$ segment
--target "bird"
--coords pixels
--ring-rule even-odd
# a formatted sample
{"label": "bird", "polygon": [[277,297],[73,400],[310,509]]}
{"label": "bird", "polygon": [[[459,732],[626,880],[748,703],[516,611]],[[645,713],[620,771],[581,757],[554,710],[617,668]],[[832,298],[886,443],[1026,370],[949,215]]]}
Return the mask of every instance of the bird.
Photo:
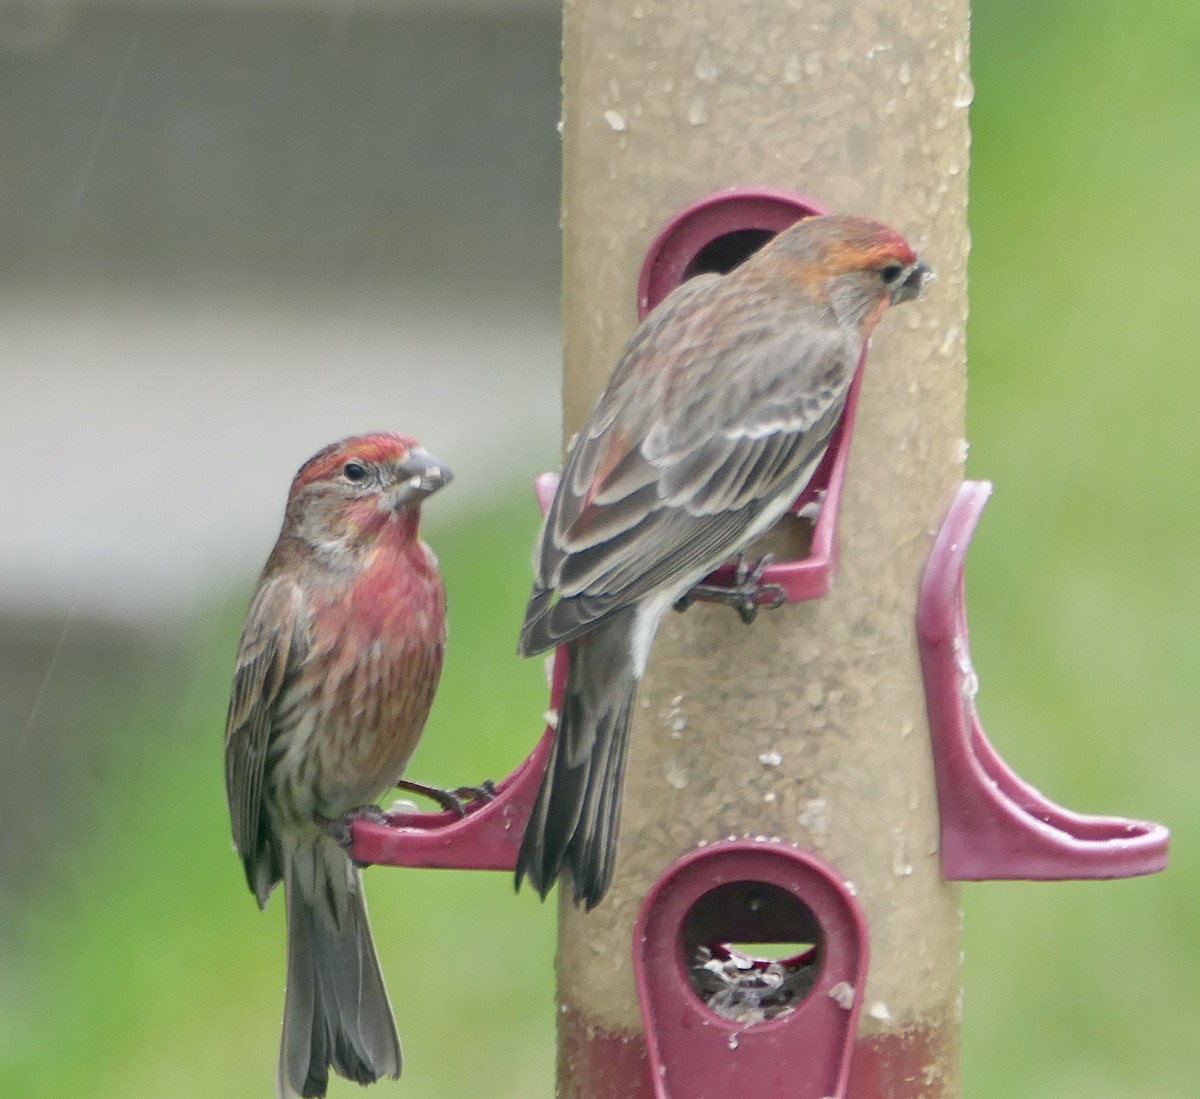
{"label": "bird", "polygon": [[419,537],[420,505],[451,481],[452,472],[409,436],[374,432],[334,442],[305,462],[291,483],[281,531],[257,583],[239,641],[225,733],[225,778],[233,841],[260,909],[276,885],[283,882],[287,929],[287,978],[276,1088],[278,1098],[325,1096],[330,1070],[362,1085],[401,1072],[401,1047],[368,925],[360,874],[348,853],[350,820],[379,812],[372,802],[398,782],[420,737],[439,681],[446,639],[445,595],[435,556]]}
{"label": "bird", "polygon": [[518,653],[526,657],[565,644],[569,664],[549,759],[516,859],[515,885],[525,880],[544,898],[565,869],[575,902],[591,909],[602,900],[612,880],[631,713],[660,619],[720,563],[740,557],[737,580],[724,597],[749,622],[762,592],[763,561],[747,567],[744,550],[783,515],[813,475],[841,413],[862,348],[887,307],[918,297],[933,274],[898,233],[877,221],[857,216],[827,215],[802,218],[726,274],[704,273],[682,283],[643,320],[627,343],[609,381],[572,445],[533,550],[534,580],[518,642]]}

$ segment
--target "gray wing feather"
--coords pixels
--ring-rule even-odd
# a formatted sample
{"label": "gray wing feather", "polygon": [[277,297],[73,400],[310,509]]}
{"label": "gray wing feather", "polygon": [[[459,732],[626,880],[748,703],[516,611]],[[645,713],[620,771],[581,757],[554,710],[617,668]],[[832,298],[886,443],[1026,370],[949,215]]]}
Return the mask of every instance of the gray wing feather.
{"label": "gray wing feather", "polygon": [[234,681],[227,717],[225,741],[226,786],[234,843],[249,867],[263,841],[262,806],[263,783],[275,704],[283,688],[290,659],[296,658],[294,639],[303,601],[300,589],[290,580],[276,578],[262,582],[252,601],[239,643]]}
{"label": "gray wing feather", "polygon": [[[688,343],[690,317],[635,336],[569,457],[535,551],[536,580],[521,636],[520,651],[528,655],[580,635],[603,618],[677,577],[723,560],[736,550],[757,516],[820,454],[838,419],[860,350],[838,328],[762,326],[732,345],[718,340],[692,346],[684,383],[669,387],[644,361],[657,359],[676,341]],[[625,392],[628,386],[648,377],[654,379],[650,395]]]}

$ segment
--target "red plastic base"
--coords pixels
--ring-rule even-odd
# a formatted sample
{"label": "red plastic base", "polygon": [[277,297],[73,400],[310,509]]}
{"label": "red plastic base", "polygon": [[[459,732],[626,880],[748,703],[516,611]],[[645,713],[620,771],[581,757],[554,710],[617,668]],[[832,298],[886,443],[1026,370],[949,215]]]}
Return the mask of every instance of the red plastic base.
{"label": "red plastic base", "polygon": [[[903,1033],[858,1038],[854,1044],[848,1085],[844,1094],[845,1099],[927,1099],[931,1096],[959,1094],[955,1081],[940,1082],[935,1074],[940,1065],[957,1065],[958,1026],[949,1022],[906,1028]],[[567,1012],[559,1017],[560,1063],[570,1066],[571,1077],[560,1094],[576,1099],[657,1099],[644,1035],[627,1036],[607,1032],[579,1014]],[[748,1097],[762,1095],[758,1080],[749,1075],[739,1080],[735,1091],[698,1091],[685,1099],[726,1099],[731,1094]],[[789,1099],[827,1099],[818,1092],[807,1092],[797,1089],[787,1092]]]}

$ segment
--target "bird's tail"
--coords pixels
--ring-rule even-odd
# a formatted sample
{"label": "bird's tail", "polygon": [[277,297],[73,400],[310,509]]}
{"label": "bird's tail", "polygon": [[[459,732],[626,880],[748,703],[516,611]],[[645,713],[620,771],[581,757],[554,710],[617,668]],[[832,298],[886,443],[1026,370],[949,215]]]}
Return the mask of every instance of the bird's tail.
{"label": "bird's tail", "polygon": [[535,890],[544,898],[565,866],[570,873],[575,904],[583,901],[589,910],[601,901],[611,882],[618,837],[619,816],[631,716],[638,681],[631,654],[632,610],[618,615],[569,644],[569,669],[550,758],[517,858],[516,885],[526,876]]}
{"label": "bird's tail", "polygon": [[362,1085],[386,1075],[398,1077],[401,1069],[400,1044],[370,934],[360,876],[344,850],[328,837],[319,836],[288,847],[283,858],[288,934],[286,991],[277,1088],[279,1099],[325,1096],[329,1069]]}

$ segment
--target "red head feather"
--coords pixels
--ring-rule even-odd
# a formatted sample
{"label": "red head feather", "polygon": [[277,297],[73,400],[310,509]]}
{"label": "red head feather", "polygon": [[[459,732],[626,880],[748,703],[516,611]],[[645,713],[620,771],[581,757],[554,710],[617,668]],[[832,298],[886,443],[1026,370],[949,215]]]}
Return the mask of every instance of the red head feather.
{"label": "red head feather", "polygon": [[300,469],[293,480],[289,493],[289,498],[293,497],[303,488],[310,484],[327,478],[339,472],[346,462],[356,459],[365,463],[374,463],[401,458],[411,449],[418,445],[414,439],[391,433],[381,432],[349,437],[335,442],[324,448],[307,461]]}

